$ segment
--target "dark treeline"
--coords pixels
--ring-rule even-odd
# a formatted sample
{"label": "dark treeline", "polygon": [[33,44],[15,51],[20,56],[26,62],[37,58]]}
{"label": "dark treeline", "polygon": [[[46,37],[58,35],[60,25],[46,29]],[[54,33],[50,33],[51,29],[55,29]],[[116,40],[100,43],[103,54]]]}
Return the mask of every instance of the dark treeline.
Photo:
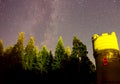
{"label": "dark treeline", "polygon": [[60,82],[66,81],[67,82],[77,82],[80,84],[95,84],[96,80],[96,73],[95,66],[90,60],[87,55],[88,52],[87,51],[86,45],[85,45],[79,40],[77,36],[74,36],[73,41],[72,51],[71,49],[70,51],[70,47],[68,47],[64,48],[64,45],[62,37],[60,36],[58,40],[54,54],[54,56],[51,50],[49,51],[48,51],[46,46],[45,45],[39,50],[38,46],[35,45],[34,37],[31,36],[25,47],[24,44],[24,32],[21,32],[19,35],[17,42],[17,43],[12,46],[10,46],[6,48],[3,47],[3,43],[1,39],[0,42],[0,82],[6,84],[31,83],[35,83],[33,84],[44,82],[54,83],[54,81]]}

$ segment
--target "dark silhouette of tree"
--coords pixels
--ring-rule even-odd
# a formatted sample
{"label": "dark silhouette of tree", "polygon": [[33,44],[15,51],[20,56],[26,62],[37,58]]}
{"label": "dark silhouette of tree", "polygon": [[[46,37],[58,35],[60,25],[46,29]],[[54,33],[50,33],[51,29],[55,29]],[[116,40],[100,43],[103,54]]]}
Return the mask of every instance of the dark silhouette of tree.
{"label": "dark silhouette of tree", "polygon": [[52,69],[53,57],[52,51],[50,50],[48,54],[49,54],[48,59],[47,57],[48,63],[48,67],[47,65],[48,69],[48,73],[51,73]]}
{"label": "dark silhouette of tree", "polygon": [[69,60],[71,55],[71,51],[69,46],[67,46],[65,50],[64,56],[64,60],[62,60],[62,73],[63,75],[62,76],[63,80],[68,81],[70,81],[71,75],[69,74],[72,74],[68,71],[70,71],[70,67],[72,66],[69,66],[69,61],[71,60]]}
{"label": "dark silhouette of tree", "polygon": [[50,72],[52,69],[52,65],[53,61],[54,57],[53,59],[53,54],[51,50],[49,52],[50,60],[49,58],[50,62]]}
{"label": "dark silhouette of tree", "polygon": [[91,81],[91,80],[93,76],[92,76],[95,71],[95,66],[94,65],[87,56],[88,51],[87,50],[86,45],[85,45],[78,39],[79,38],[75,36],[73,40],[73,46],[72,50],[71,59],[72,67],[70,68],[74,67],[76,73],[74,74],[80,74],[75,77],[79,77],[75,79],[78,79],[80,83],[89,84],[93,83],[93,81]]}
{"label": "dark silhouette of tree", "polygon": [[[13,46],[10,46],[4,49],[4,51],[3,60],[2,58],[3,62],[2,60],[2,65],[0,67],[2,67],[2,75],[1,73],[3,84],[8,81],[9,78],[9,81],[12,76],[10,75],[11,71],[10,72],[12,65],[11,58]],[[10,76],[11,76],[11,77],[10,78]]]}
{"label": "dark silhouette of tree", "polygon": [[0,40],[0,80],[2,83],[3,79],[4,67],[4,49],[2,40]]}
{"label": "dark silhouette of tree", "polygon": [[0,40],[0,64],[1,68],[0,66],[0,71],[2,71],[3,65],[3,59],[4,49],[2,40]]}
{"label": "dark silhouette of tree", "polygon": [[4,50],[3,43],[1,39],[0,41],[0,57],[3,56]]}
{"label": "dark silhouette of tree", "polygon": [[4,65],[7,65],[4,67],[5,71],[4,69],[5,75],[4,73],[5,77],[5,79],[8,81],[4,81],[9,83],[11,81],[13,83],[18,82],[15,80],[21,79],[19,78],[22,72],[22,64],[23,66],[22,62],[23,63],[22,59],[24,55],[24,32],[20,32],[19,35],[17,42],[15,45],[6,49],[5,48],[4,57],[4,63],[3,61]]}
{"label": "dark silhouette of tree", "polygon": [[73,43],[72,50],[69,63],[70,72],[69,70],[70,76],[70,80],[80,81],[80,61],[81,57],[81,53],[80,49],[81,51],[80,43],[81,43],[79,39],[75,36],[74,36],[73,41],[72,45]]}
{"label": "dark silhouette of tree", "polygon": [[85,56],[81,58],[81,65],[80,63],[81,70],[80,74],[81,78],[81,81],[84,83],[88,84],[95,83],[95,75],[94,77],[95,73],[95,66],[94,65],[87,56]]}
{"label": "dark silhouette of tree", "polygon": [[81,57],[86,55],[88,52],[86,50],[86,46],[81,42],[80,41],[78,37],[76,36],[74,36],[73,41],[72,54],[71,56],[81,59]]}
{"label": "dark silhouette of tree", "polygon": [[23,61],[24,53],[24,32],[20,32],[19,35],[19,37],[16,44],[14,45],[11,53],[11,61],[13,66],[11,68],[16,70],[17,69],[18,70],[22,68]]}
{"label": "dark silhouette of tree", "polygon": [[3,65],[5,70],[9,70],[11,67],[12,66],[11,62],[10,58],[11,60],[11,57],[13,46],[10,46],[6,48],[5,47],[4,55],[3,59],[4,57],[4,61],[3,64],[5,65]]}

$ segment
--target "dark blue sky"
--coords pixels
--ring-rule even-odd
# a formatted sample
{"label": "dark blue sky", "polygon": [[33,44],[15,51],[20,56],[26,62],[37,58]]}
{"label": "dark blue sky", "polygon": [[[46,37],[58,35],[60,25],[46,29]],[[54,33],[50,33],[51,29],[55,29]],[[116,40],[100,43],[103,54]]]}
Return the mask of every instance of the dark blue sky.
{"label": "dark blue sky", "polygon": [[92,42],[91,38],[93,34],[97,33],[100,34],[106,32],[110,33],[113,31],[115,31],[118,37],[119,44],[120,42],[120,0],[0,0],[0,39],[2,39],[5,46],[5,47],[8,46],[12,45],[16,43],[18,37],[18,33],[22,31],[25,32],[25,41],[27,42],[30,36],[32,35],[36,38],[35,39],[36,44],[40,49],[43,44],[46,44],[48,48],[54,51],[58,40],[59,36],[62,35],[65,47],[68,46],[72,47],[72,44],[73,36],[78,36],[81,41],[87,46],[88,51],[88,55],[93,62],[94,62],[92,47]]}

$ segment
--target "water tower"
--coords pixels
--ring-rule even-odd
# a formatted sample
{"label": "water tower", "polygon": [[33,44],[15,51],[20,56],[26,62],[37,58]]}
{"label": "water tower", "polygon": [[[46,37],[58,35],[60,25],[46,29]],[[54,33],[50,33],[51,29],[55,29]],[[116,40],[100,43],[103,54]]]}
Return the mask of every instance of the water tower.
{"label": "water tower", "polygon": [[92,36],[93,52],[95,60],[97,73],[97,84],[120,84],[120,56],[119,47],[116,34],[117,33],[114,32],[110,33],[102,33],[101,35],[95,34]]}

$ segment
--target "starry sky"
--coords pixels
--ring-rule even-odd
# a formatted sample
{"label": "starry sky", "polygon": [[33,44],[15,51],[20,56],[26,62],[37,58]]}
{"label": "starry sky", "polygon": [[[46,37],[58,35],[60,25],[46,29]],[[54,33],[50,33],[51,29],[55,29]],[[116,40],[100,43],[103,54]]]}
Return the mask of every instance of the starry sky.
{"label": "starry sky", "polygon": [[94,33],[100,34],[106,32],[110,33],[113,31],[115,31],[117,35],[119,43],[120,45],[120,0],[0,0],[0,39],[2,39],[5,47],[15,44],[17,42],[18,34],[19,33],[23,31],[24,33],[25,31],[25,42],[27,42],[28,41],[30,36],[34,36],[35,40],[35,44],[40,47],[41,49],[42,45],[46,44],[48,49],[52,50],[54,54],[54,52],[58,39],[60,35],[63,37],[64,45],[65,47],[68,46],[72,47],[73,36],[78,36],[78,37],[82,43],[83,42],[87,47],[88,53],[88,57],[94,62],[92,47],[92,42],[91,38]]}

